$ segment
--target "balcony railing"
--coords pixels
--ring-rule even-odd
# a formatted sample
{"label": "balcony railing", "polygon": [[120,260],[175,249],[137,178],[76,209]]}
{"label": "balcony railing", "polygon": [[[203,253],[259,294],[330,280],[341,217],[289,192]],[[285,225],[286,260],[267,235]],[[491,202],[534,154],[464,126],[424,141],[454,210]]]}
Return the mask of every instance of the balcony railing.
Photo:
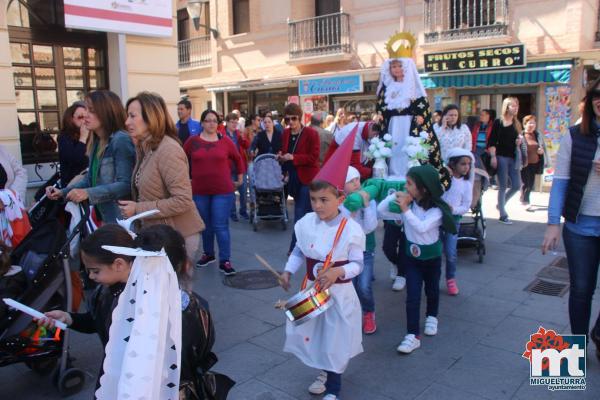
{"label": "balcony railing", "polygon": [[194,38],[178,41],[178,50],[179,68],[190,68],[211,65],[211,57],[210,36],[203,36],[201,37]]}
{"label": "balcony railing", "polygon": [[426,29],[425,38],[425,43],[473,38],[478,39],[506,35],[508,34],[508,0],[424,0],[424,20]]}
{"label": "balcony railing", "polygon": [[349,15],[345,13],[338,13],[300,20],[288,22],[289,52],[290,59],[350,53],[351,49],[350,44],[350,32]]}

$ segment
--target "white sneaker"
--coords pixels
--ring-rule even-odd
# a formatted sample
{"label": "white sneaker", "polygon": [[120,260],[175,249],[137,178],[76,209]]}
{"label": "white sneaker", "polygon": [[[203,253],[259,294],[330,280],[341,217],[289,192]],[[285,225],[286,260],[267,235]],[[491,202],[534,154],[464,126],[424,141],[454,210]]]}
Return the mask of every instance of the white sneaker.
{"label": "white sneaker", "polygon": [[327,373],[323,370],[316,379],[309,387],[308,389],[309,393],[317,395],[323,394],[326,390],[325,384],[327,380]]}
{"label": "white sneaker", "polygon": [[322,400],[338,400],[340,399],[336,396],[332,394],[328,394],[322,398],[324,399]]}
{"label": "white sneaker", "polygon": [[438,320],[436,317],[431,316],[427,316],[425,322],[424,334],[429,336],[433,336],[437,334]]}
{"label": "white sneaker", "polygon": [[405,288],[406,284],[406,280],[405,278],[401,276],[397,276],[396,278],[395,276],[394,282],[392,288],[393,291],[401,291]]}
{"label": "white sneaker", "polygon": [[390,275],[389,275],[391,280],[395,280],[398,274],[398,270],[396,265],[394,264],[390,264]]}
{"label": "white sneaker", "polygon": [[397,351],[401,353],[409,354],[416,349],[420,347],[420,340],[416,338],[417,337],[413,334],[407,334],[400,345],[397,347]]}

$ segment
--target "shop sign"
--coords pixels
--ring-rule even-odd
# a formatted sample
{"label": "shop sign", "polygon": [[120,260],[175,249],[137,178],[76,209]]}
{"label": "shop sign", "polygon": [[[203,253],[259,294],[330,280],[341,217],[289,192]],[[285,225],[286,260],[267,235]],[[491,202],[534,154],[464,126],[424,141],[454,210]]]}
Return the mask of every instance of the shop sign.
{"label": "shop sign", "polygon": [[344,75],[340,76],[336,76],[310,79],[299,79],[299,96],[316,95],[345,94],[350,93],[363,93],[363,83],[361,75]]}
{"label": "shop sign", "polygon": [[144,36],[167,37],[172,36],[172,21],[173,9],[172,0],[117,0],[113,1],[101,0],[64,0],[65,26],[69,28],[140,35]]}
{"label": "shop sign", "polygon": [[484,48],[432,53],[424,55],[425,72],[429,73],[454,72],[482,70],[480,71],[499,69],[522,67],[526,67],[526,57],[525,48],[523,44],[510,45]]}

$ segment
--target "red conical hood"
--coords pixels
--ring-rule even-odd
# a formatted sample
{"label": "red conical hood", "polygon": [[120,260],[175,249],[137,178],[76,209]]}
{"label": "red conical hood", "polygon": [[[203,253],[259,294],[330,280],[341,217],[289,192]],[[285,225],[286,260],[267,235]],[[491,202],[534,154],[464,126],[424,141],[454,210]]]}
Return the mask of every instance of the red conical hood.
{"label": "red conical hood", "polygon": [[318,174],[315,176],[314,181],[324,181],[329,183],[335,187],[340,191],[343,191],[345,186],[347,173],[351,158],[356,134],[358,130],[358,124],[346,138],[322,167]]}

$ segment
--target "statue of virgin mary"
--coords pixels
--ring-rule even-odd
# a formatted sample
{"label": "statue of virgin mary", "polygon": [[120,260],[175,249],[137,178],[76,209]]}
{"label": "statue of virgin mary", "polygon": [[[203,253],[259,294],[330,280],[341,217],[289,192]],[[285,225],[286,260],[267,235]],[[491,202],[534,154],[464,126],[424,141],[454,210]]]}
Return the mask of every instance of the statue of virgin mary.
{"label": "statue of virgin mary", "polygon": [[[377,91],[377,110],[383,117],[384,131],[392,135],[392,155],[389,161],[389,173],[388,180],[403,181],[411,164],[411,155],[406,151],[409,137],[422,138],[423,148],[427,148],[428,156],[419,160],[419,164],[429,163],[440,172],[440,180],[446,190],[451,182],[449,171],[443,166],[438,139],[432,129],[430,108],[425,90],[422,84],[414,60],[410,57],[415,40],[410,34],[401,33],[392,36],[386,45],[390,58],[384,61],[381,67],[380,79]],[[408,40],[411,45],[407,47],[402,46],[397,50],[392,50],[392,44],[400,39]]]}

